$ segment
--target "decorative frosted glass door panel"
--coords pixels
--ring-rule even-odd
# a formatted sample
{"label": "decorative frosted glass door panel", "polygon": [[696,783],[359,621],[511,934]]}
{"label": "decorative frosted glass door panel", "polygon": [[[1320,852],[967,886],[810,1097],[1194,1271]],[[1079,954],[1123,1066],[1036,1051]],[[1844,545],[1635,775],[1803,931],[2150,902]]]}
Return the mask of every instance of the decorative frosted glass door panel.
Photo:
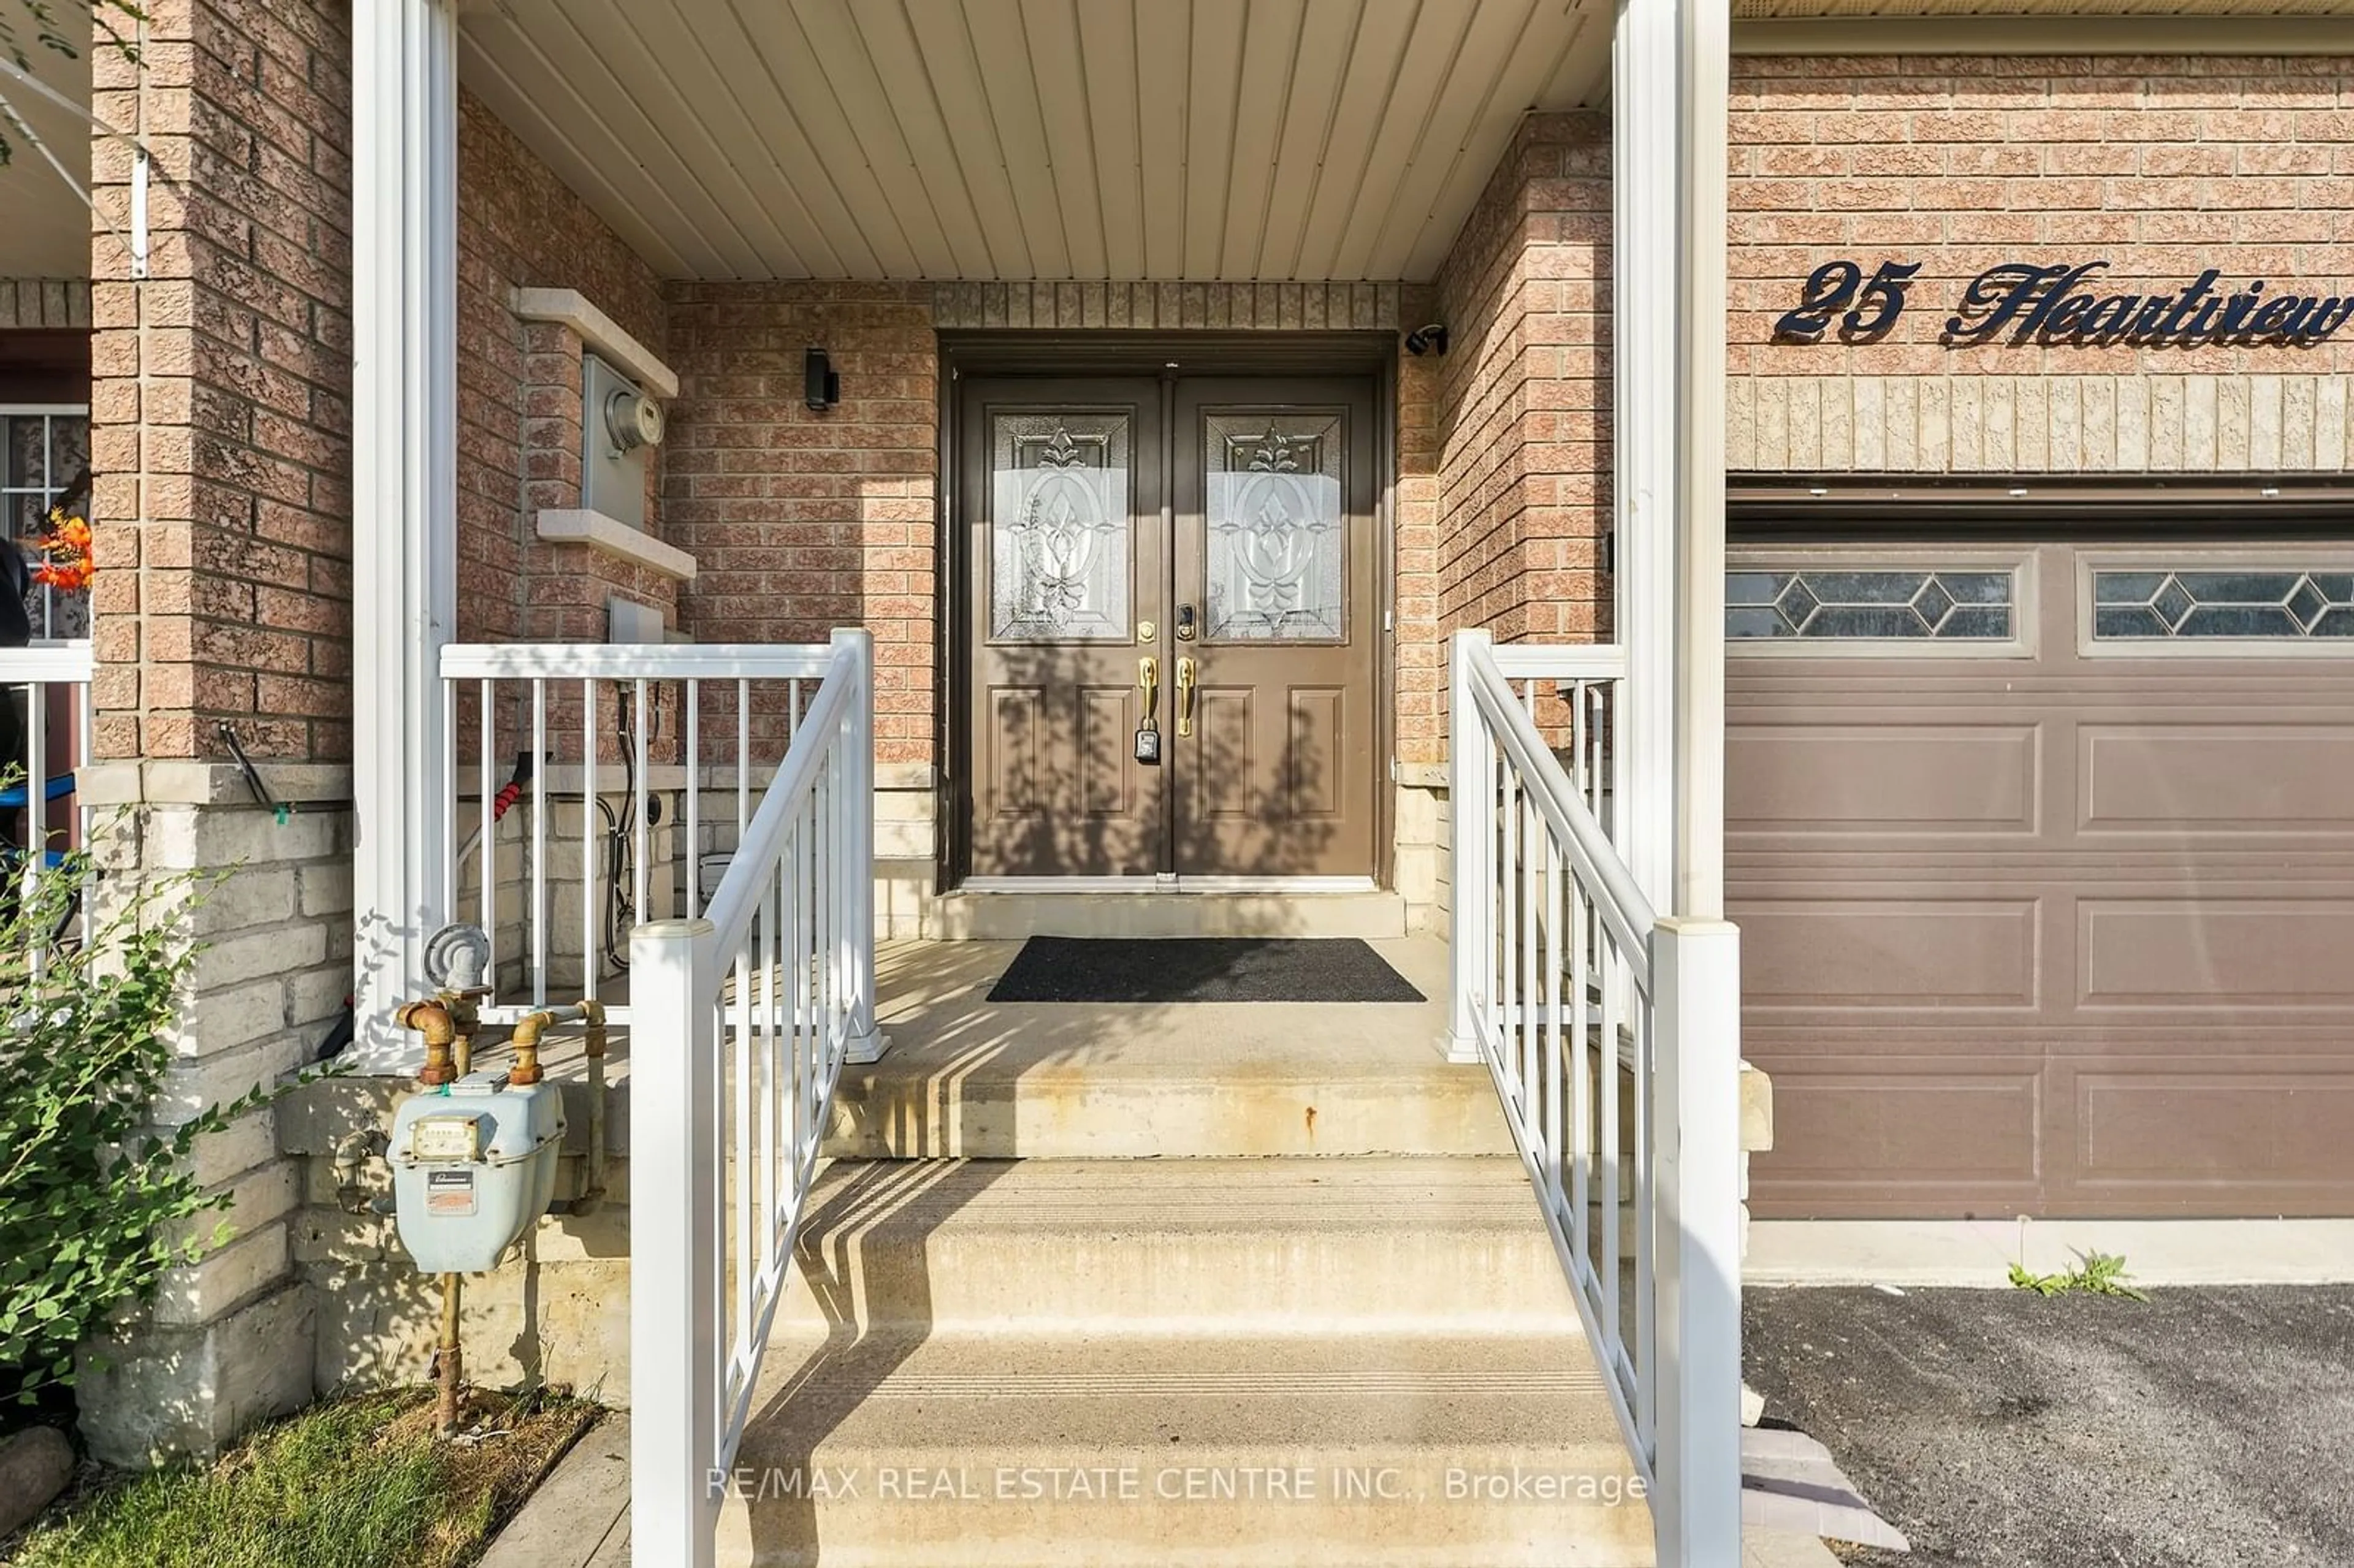
{"label": "decorative frosted glass door panel", "polygon": [[1363,381],[1235,376],[1177,383],[1174,593],[1179,636],[1192,623],[1198,634],[1172,652],[1193,662],[1195,724],[1174,742],[1174,863],[1178,876],[1369,876],[1375,872],[1377,633],[1372,392]]}
{"label": "decorative frosted glass door panel", "polygon": [[1130,416],[1068,410],[1024,411],[991,414],[991,505],[989,548],[991,588],[989,634],[991,641],[1129,641],[1131,636],[1133,555]]}
{"label": "decorative frosted glass door panel", "polygon": [[[1139,730],[1167,730],[1166,630],[1145,641],[1141,623],[1166,620],[1168,536],[1162,514],[1165,455],[1156,380],[966,377],[960,384],[957,494],[965,578],[966,655],[971,668],[961,717],[970,869],[976,877],[1151,877],[1167,868],[1167,766],[1140,758]],[[1141,661],[1159,660],[1148,687]]]}
{"label": "decorative frosted glass door panel", "polygon": [[1346,638],[1346,567],[1350,544],[1342,493],[1342,420],[1338,414],[1252,416],[1211,414],[1206,418],[1205,533],[1206,636],[1210,641],[1339,641]]}

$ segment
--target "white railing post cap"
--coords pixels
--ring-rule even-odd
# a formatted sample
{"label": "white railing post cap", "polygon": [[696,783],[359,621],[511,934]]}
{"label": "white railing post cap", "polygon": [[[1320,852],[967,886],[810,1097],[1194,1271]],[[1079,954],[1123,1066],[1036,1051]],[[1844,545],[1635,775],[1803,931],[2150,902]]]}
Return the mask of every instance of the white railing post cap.
{"label": "white railing post cap", "polygon": [[631,938],[633,946],[640,941],[667,943],[695,940],[711,935],[716,930],[713,922],[701,916],[663,919],[642,923],[631,928]]}
{"label": "white railing post cap", "polygon": [[1658,916],[1654,923],[1654,928],[1680,938],[1714,937],[1737,934],[1739,928],[1736,924],[1721,918],[1668,915]]}

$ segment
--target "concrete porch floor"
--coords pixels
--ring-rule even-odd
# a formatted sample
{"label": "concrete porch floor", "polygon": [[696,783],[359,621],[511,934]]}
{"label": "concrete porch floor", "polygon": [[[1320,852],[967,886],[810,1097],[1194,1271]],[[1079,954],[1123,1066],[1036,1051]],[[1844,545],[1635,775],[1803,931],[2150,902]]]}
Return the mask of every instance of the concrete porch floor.
{"label": "concrete porch floor", "polygon": [[[877,945],[878,1019],[898,1052],[965,1051],[981,1040],[1051,1037],[1050,1047],[1066,1047],[1077,1040],[1102,1045],[1140,1068],[1181,1048],[1188,1057],[1207,1049],[1232,1062],[1262,1055],[1281,1043],[1340,1059],[1373,1058],[1404,1064],[1442,1055],[1439,1041],[1446,1028],[1449,956],[1445,940],[1433,935],[1369,939],[1368,945],[1425,995],[1423,1003],[998,1003],[986,996],[1023,946],[1023,940],[890,940]],[[1327,1022],[1339,1011],[1364,1025],[1359,1046],[1330,1047],[1322,1029],[1304,1033],[1299,1025],[1310,1011]],[[1028,1059],[1050,1060],[1051,1050],[1032,1052]]]}
{"label": "concrete porch floor", "polygon": [[1513,1152],[1485,1070],[1444,1060],[1448,954],[1442,939],[1416,937],[1371,940],[1370,946],[1425,995],[1422,1003],[995,1003],[986,998],[1022,943],[896,941],[878,949],[878,1021],[892,1044],[882,1062],[844,1072],[827,1151],[856,1158],[1049,1158],[1366,1154],[1502,1155]]}

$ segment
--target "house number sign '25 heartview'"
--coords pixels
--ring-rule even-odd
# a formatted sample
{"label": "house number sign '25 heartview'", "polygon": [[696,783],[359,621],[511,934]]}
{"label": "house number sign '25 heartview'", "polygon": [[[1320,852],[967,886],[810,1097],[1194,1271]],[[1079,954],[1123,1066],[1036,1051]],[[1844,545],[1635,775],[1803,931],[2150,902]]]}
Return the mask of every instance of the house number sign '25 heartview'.
{"label": "house number sign '25 heartview'", "polygon": [[[1949,349],[1981,345],[2132,346],[2272,345],[2308,348],[2327,339],[2354,315],[2354,295],[2274,291],[2264,280],[2219,289],[2220,271],[2210,268],[2180,288],[2153,291],[2112,291],[2100,277],[2111,264],[2099,260],[2073,264],[2006,263],[1987,270],[1967,283],[1938,338]],[[1855,260],[1837,260],[1816,268],[1802,285],[1798,303],[1776,321],[1775,342],[1799,344],[1818,343],[1836,326],[1840,342],[1868,344],[1887,336],[1909,304],[1909,291],[1923,263],[1883,261],[1869,273]]]}

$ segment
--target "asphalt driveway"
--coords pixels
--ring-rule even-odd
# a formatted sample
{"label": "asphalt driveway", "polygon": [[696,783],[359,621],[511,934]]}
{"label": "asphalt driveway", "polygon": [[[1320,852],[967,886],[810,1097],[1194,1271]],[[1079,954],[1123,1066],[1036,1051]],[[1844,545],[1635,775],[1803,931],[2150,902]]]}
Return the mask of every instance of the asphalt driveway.
{"label": "asphalt driveway", "polygon": [[2275,1568],[2282,1564],[2354,1568],[2354,1287],[2256,1287],[2153,1290],[2151,1302],[2081,1297],[2044,1299],[2021,1291],[1937,1289],[1893,1296],[1867,1288],[1753,1288],[1744,1296],[1745,1372],[1766,1399],[1768,1422],[1791,1424],[1824,1443],[1870,1502],[1911,1539],[1913,1555],[1858,1551],[1849,1560],[1882,1568]]}

